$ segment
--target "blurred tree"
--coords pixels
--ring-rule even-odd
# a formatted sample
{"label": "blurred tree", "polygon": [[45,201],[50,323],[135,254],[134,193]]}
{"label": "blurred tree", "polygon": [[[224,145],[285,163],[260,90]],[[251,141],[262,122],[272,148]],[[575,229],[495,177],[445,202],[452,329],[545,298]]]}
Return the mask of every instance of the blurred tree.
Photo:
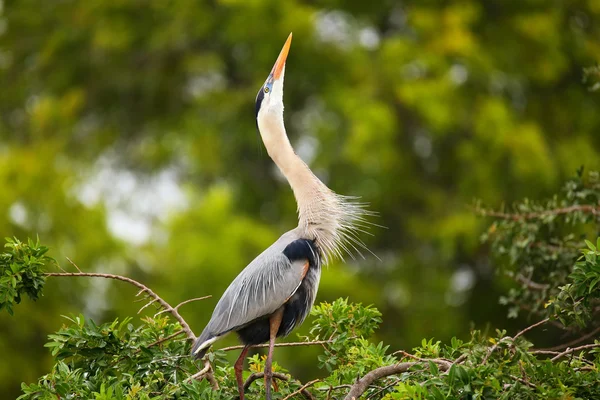
{"label": "blurred tree", "polygon": [[[544,195],[582,164],[597,169],[600,158],[600,119],[598,94],[582,81],[582,68],[593,65],[600,53],[600,8],[595,0],[558,2],[524,1],[312,1],[174,1],[98,0],[53,2],[0,0],[0,188],[0,231],[6,236],[40,236],[62,265],[67,255],[87,270],[144,275],[161,294],[173,302],[207,294],[219,295],[238,271],[276,237],[296,224],[292,194],[280,181],[255,132],[252,101],[289,31],[296,35],[287,67],[286,120],[296,150],[335,191],[360,196],[382,215],[377,221],[388,228],[376,231],[368,243],[383,261],[372,258],[334,265],[324,271],[319,300],[330,300],[341,295],[376,305],[385,316],[380,336],[394,346],[412,347],[426,335],[444,339],[467,334],[469,323],[497,325],[504,314],[493,312],[498,291],[490,279],[491,270],[472,232],[482,226],[466,206],[476,197],[489,204]],[[62,324],[58,316],[83,308],[89,316],[111,319],[117,313],[134,311],[128,291],[103,282],[53,282],[42,308],[25,307],[18,321],[0,315],[0,348],[12,363],[0,364],[0,392],[15,394],[21,380],[31,381],[48,369],[50,361],[41,343]],[[216,299],[185,309],[186,317],[197,331],[207,320]]]}

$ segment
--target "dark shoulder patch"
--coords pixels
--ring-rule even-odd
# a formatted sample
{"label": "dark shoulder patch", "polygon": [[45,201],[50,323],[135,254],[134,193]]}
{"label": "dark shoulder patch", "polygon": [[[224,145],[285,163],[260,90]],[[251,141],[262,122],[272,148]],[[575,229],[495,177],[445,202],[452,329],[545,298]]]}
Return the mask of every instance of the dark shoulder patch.
{"label": "dark shoulder patch", "polygon": [[257,119],[262,102],[264,98],[264,94],[263,87],[261,87],[258,93],[256,98],[255,109],[255,116]]}
{"label": "dark shoulder patch", "polygon": [[297,239],[286,246],[286,247],[283,251],[283,253],[291,262],[305,260],[309,261],[310,266],[316,266],[320,264],[320,255],[319,250],[313,241],[306,239]]}

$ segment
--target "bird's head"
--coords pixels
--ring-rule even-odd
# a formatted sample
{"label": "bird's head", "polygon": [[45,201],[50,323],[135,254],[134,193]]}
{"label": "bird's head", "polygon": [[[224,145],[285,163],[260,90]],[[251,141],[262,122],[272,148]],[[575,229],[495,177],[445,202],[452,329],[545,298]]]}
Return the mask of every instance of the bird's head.
{"label": "bird's head", "polygon": [[257,125],[262,135],[269,131],[268,125],[277,124],[283,125],[283,89],[285,69],[285,65],[292,39],[292,34],[290,33],[268,77],[258,93],[256,99],[256,113]]}

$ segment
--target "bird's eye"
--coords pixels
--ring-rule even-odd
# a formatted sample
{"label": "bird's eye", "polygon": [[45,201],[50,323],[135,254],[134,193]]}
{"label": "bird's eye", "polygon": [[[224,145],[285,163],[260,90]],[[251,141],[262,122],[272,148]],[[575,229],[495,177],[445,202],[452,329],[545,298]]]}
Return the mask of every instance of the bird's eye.
{"label": "bird's eye", "polygon": [[270,90],[268,86],[265,86],[264,89],[264,93],[269,93]]}

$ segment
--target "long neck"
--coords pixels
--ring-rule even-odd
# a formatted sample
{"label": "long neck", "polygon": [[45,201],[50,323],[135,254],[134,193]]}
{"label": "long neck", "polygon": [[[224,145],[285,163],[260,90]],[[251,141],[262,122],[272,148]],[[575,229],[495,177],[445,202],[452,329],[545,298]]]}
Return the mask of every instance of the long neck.
{"label": "long neck", "polygon": [[325,253],[338,252],[335,245],[340,227],[340,204],[338,196],[317,178],[306,164],[295,153],[286,134],[283,122],[274,118],[266,117],[260,125],[262,138],[268,153],[289,183],[294,193],[298,205],[299,225],[302,234],[320,244]]}
{"label": "long neck", "polygon": [[263,141],[269,155],[290,184],[295,196],[297,202],[299,214],[299,223],[300,227],[319,222],[314,220],[317,216],[315,213],[327,206],[328,204],[318,205],[328,195],[336,196],[313,173],[307,165],[297,155],[294,151],[285,132],[285,129],[282,122],[275,120],[266,120],[262,127],[263,133]]}
{"label": "long neck", "polygon": [[361,254],[360,248],[368,250],[358,236],[358,232],[371,224],[365,217],[373,214],[365,209],[365,205],[347,197],[338,195],[332,191],[315,176],[309,168],[295,153],[286,134],[282,119],[269,115],[259,119],[259,127],[263,141],[268,153],[288,181],[294,193],[298,207],[300,233],[308,239],[314,240],[323,253],[325,262],[334,257],[343,258],[343,252],[353,256],[353,253]]}

